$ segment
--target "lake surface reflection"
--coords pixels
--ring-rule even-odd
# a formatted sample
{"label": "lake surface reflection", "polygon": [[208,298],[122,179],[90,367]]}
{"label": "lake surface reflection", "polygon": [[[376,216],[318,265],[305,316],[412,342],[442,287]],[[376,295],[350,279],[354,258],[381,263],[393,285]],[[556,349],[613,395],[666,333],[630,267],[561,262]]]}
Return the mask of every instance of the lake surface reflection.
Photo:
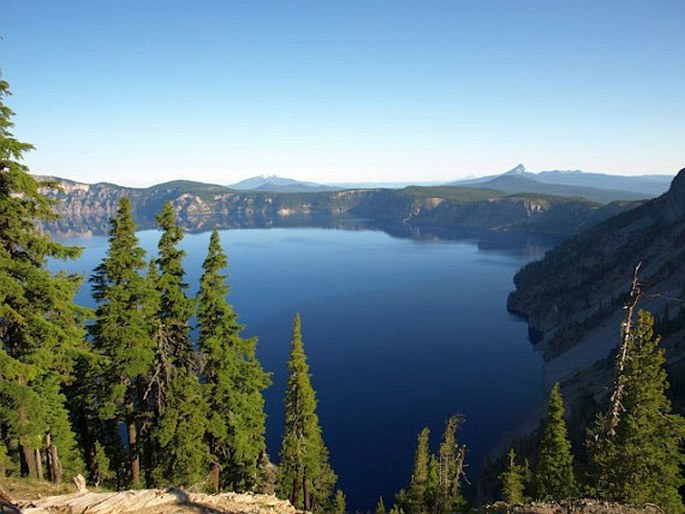
{"label": "lake surface reflection", "polygon": [[[469,478],[473,483],[484,456],[506,430],[512,429],[540,399],[542,360],[527,341],[527,324],[506,312],[506,296],[513,287],[512,276],[524,264],[539,257],[560,240],[542,236],[465,231],[349,231],[314,228],[244,229],[221,231],[222,244],[229,257],[229,299],[246,328],[244,335],[259,336],[258,354],[266,370],[273,372],[273,386],[266,391],[269,453],[277,461],[283,422],[283,403],[292,320],[296,311],[302,315],[303,337],[319,402],[319,413],[332,464],[347,496],[349,509],[372,509],[379,495],[391,504],[394,493],[409,482],[417,432],[424,426],[430,426],[436,450],[446,418],[457,411],[467,418],[458,438],[468,445]],[[189,293],[195,295],[210,233],[186,235],[183,244]],[[106,237],[63,239],[86,248],[81,259],[67,267],[89,274],[108,250]],[[160,234],[154,230],[137,233],[147,252],[154,252]],[[81,304],[92,305],[87,282],[78,297]],[[54,269],[65,267],[63,263],[52,263]]]}

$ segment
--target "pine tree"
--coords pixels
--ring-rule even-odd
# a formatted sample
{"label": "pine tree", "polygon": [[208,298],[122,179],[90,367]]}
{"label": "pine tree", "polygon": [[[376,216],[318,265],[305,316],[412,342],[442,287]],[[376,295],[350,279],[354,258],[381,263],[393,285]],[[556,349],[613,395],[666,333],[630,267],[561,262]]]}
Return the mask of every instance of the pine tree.
{"label": "pine tree", "polygon": [[678,489],[685,484],[681,470],[685,463],[685,456],[682,452],[682,445],[685,440],[685,422],[683,417],[672,413],[670,402],[665,394],[668,387],[667,375],[663,367],[665,362],[664,351],[659,348],[660,338],[653,333],[654,318],[647,312],[639,311],[635,329],[626,334],[624,367],[618,374],[617,381],[623,388],[617,417],[612,416],[613,408],[599,417],[597,423],[589,433],[588,448],[595,472],[594,483],[597,495],[604,499],[639,504],[654,503],[673,513],[682,513],[684,508]]}
{"label": "pine tree", "polygon": [[467,508],[467,504],[461,492],[461,478],[464,474],[466,446],[457,444],[456,432],[463,418],[457,415],[450,417],[446,422],[442,441],[437,455],[431,453],[429,449],[430,430],[425,427],[418,435],[411,478],[408,488],[400,490],[395,497],[395,508],[410,514],[445,514],[460,511]]}
{"label": "pine tree", "polygon": [[98,305],[94,324],[89,327],[94,348],[107,359],[101,366],[96,381],[99,385],[99,416],[104,420],[110,420],[115,427],[121,424],[126,425],[126,434],[130,484],[134,487],[141,486],[140,453],[139,441],[141,420],[145,414],[144,400],[145,382],[153,364],[155,345],[150,328],[152,321],[146,308],[149,294],[145,277],[141,273],[146,268],[145,251],[139,246],[128,198],[122,198],[115,217],[111,221],[108,254],[96,268],[91,278],[93,297]]}
{"label": "pine tree", "polygon": [[345,495],[342,490],[338,489],[335,494],[333,502],[332,514],[345,514],[346,510],[346,499]]}
{"label": "pine tree", "polygon": [[243,328],[238,322],[236,314],[226,300],[229,289],[221,272],[227,265],[227,259],[221,248],[217,230],[211,234],[207,258],[204,262],[198,297],[199,348],[204,357],[204,395],[209,407],[207,439],[213,462],[211,474],[215,491],[222,487],[240,491],[249,490],[255,486],[257,479],[257,468],[260,458],[266,451],[264,435],[266,418],[262,390],[270,384],[268,374],[264,372],[255,354],[256,338],[244,339],[239,335]]}
{"label": "pine tree", "polygon": [[182,367],[191,368],[195,362],[189,334],[189,320],[193,312],[193,302],[187,297],[185,292],[189,286],[183,281],[185,273],[182,262],[185,252],[177,247],[183,238],[183,233],[176,223],[174,209],[171,202],[166,202],[161,213],[156,217],[158,226],[162,231],[158,246],[158,255],[157,262],[159,269],[159,275],[157,279],[157,289],[159,293],[160,301],[158,317],[163,329],[167,355],[173,365]]}
{"label": "pine tree", "polygon": [[507,470],[500,475],[500,479],[502,483],[502,492],[504,501],[510,504],[516,504],[524,502],[525,476],[524,466],[520,465],[516,463],[516,455],[515,450],[511,448],[508,454],[508,465]]}
{"label": "pine tree", "polygon": [[429,460],[426,487],[426,491],[424,497],[424,504],[426,512],[432,512],[436,513],[440,512],[439,500],[440,492],[440,468],[438,459],[435,455],[431,454]]}
{"label": "pine tree", "polygon": [[290,358],[288,364],[289,376],[287,386],[285,405],[285,427],[280,454],[280,462],[278,470],[279,492],[281,496],[288,497],[293,505],[304,510],[310,510],[324,506],[331,495],[337,478],[328,462],[328,451],[323,442],[319,420],[316,411],[317,402],[315,393],[310,382],[310,375],[301,334],[301,321],[298,313],[294,321]]}
{"label": "pine tree", "polygon": [[383,498],[379,497],[374,513],[377,514],[386,514],[386,510]]}
{"label": "pine tree", "polygon": [[158,426],[155,430],[155,436],[161,453],[158,457],[157,466],[154,472],[154,483],[161,485],[190,486],[201,482],[205,479],[209,465],[209,451],[205,442],[207,406],[197,377],[183,368],[174,369],[174,376],[168,389],[163,413]]}
{"label": "pine tree", "polygon": [[48,222],[56,219],[51,202],[40,191],[40,187],[54,187],[53,183],[35,180],[28,172],[28,168],[20,162],[24,153],[32,149],[30,144],[19,142],[11,133],[13,112],[4,103],[4,98],[10,94],[8,82],[0,80],[0,320],[0,432],[8,446],[3,451],[13,463],[19,462],[24,473],[35,478],[43,478],[42,468],[45,460],[49,478],[56,482],[83,469],[83,463],[76,449],[76,443],[65,404],[64,386],[73,380],[74,365],[78,357],[87,353],[84,338],[83,322],[89,311],[74,305],[73,298],[80,285],[81,276],[62,273],[52,274],[45,267],[48,258],[65,260],[78,257],[80,249],[59,244],[38,229],[35,222]]}
{"label": "pine tree", "polygon": [[194,303],[185,295],[184,271],[182,263],[184,252],[176,247],[184,236],[176,224],[172,203],[167,202],[157,220],[162,233],[158,246],[157,264],[160,272],[155,278],[159,307],[156,317],[156,356],[150,385],[154,391],[158,421],[152,428],[155,448],[153,477],[156,484],[191,485],[204,479],[209,463],[209,452],[205,440],[208,408],[196,373],[198,365],[197,358],[190,342],[189,323]]}
{"label": "pine tree", "polygon": [[461,491],[461,477],[463,473],[466,446],[459,446],[456,436],[456,432],[463,420],[462,416],[453,415],[446,422],[442,441],[439,450],[439,483],[436,504],[436,513],[451,513],[466,508],[466,502]]}
{"label": "pine tree", "polygon": [[537,497],[541,499],[551,498],[558,501],[569,497],[575,493],[575,483],[570,442],[568,441],[566,425],[563,417],[564,413],[563,401],[558,382],[552,389],[550,393],[547,416],[541,441],[537,467],[535,476],[537,492]]}
{"label": "pine tree", "polygon": [[413,468],[411,479],[407,493],[407,503],[404,510],[409,514],[418,514],[428,512],[428,508],[426,500],[428,487],[430,454],[429,449],[429,442],[430,430],[425,426],[419,434],[417,440],[417,446],[415,452]]}

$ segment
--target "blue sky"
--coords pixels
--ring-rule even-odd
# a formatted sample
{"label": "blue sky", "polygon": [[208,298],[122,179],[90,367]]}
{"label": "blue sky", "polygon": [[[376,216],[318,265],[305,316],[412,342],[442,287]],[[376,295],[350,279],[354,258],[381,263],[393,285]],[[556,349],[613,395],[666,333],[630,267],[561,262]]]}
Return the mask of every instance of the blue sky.
{"label": "blue sky", "polygon": [[181,178],[228,184],[260,173],[324,182],[438,180],[502,172],[523,161],[530,170],[571,169],[627,174],[655,173],[672,174],[685,165],[685,1],[670,1],[382,0],[175,1],[147,0],[0,0],[0,67],[14,94],[8,104],[16,111],[14,135],[38,147],[25,159],[33,171],[91,182],[105,180],[136,187]]}

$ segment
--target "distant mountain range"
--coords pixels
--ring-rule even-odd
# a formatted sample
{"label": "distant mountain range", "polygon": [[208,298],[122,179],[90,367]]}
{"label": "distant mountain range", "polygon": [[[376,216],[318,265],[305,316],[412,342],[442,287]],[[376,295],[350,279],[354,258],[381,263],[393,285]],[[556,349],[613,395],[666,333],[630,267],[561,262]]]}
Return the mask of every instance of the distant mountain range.
{"label": "distant mountain range", "polygon": [[312,182],[304,182],[278,176],[274,175],[260,175],[226,186],[231,189],[241,191],[252,191],[275,192],[287,193],[290,192],[315,192],[341,190],[340,187],[325,185]]}
{"label": "distant mountain range", "polygon": [[243,191],[293,193],[331,191],[346,189],[398,189],[410,186],[427,186],[432,187],[441,185],[496,190],[506,194],[531,193],[571,197],[578,197],[602,203],[624,200],[632,201],[649,199],[664,193],[668,188],[673,177],[666,175],[623,176],[598,173],[589,173],[577,170],[558,170],[533,173],[527,170],[524,165],[520,164],[507,172],[473,179],[456,180],[447,183],[418,181],[390,182],[386,183],[358,182],[323,184],[312,182],[305,182],[273,175],[263,175],[250,178],[226,187],[234,190]]}
{"label": "distant mountain range", "polygon": [[512,194],[525,192],[565,196],[576,196],[603,203],[619,200],[643,200],[655,197],[667,191],[673,177],[666,175],[625,176],[583,172],[578,170],[558,170],[535,173],[527,171],[522,163],[502,174],[488,176],[480,178],[454,181],[446,185],[465,187],[490,188]]}

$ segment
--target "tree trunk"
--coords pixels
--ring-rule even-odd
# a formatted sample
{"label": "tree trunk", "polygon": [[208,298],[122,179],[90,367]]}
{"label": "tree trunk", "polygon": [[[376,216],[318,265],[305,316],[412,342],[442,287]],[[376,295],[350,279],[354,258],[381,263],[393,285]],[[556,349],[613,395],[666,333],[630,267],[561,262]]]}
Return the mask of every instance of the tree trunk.
{"label": "tree trunk", "polygon": [[293,481],[292,491],[290,499],[291,504],[296,508],[299,508],[299,489],[300,485],[296,477],[295,478],[294,476]]}
{"label": "tree trunk", "polygon": [[623,410],[622,402],[624,389],[623,376],[623,372],[628,355],[629,347],[632,342],[633,335],[632,330],[633,316],[634,310],[641,296],[641,285],[639,281],[639,271],[643,262],[639,262],[635,268],[631,286],[629,302],[623,307],[626,311],[625,318],[621,326],[621,341],[616,358],[616,371],[614,381],[614,387],[610,402],[610,412],[608,432],[608,436],[613,436],[620,417]]}
{"label": "tree trunk", "polygon": [[212,486],[215,493],[218,493],[220,488],[220,465],[216,461],[212,461],[211,464],[209,476],[210,482]]}
{"label": "tree trunk", "polygon": [[63,469],[58,455],[57,446],[52,445],[50,432],[46,436],[46,453],[49,479],[56,484],[60,484],[63,476]]}
{"label": "tree trunk", "polygon": [[22,462],[24,470],[29,478],[38,479],[38,474],[36,468],[36,464],[35,453],[33,449],[26,447],[28,446],[21,445]]}
{"label": "tree trunk", "polygon": [[130,471],[132,486],[134,488],[138,488],[141,486],[140,477],[140,461],[137,443],[137,428],[135,422],[130,419],[127,424],[127,431],[129,448]]}
{"label": "tree trunk", "polygon": [[306,475],[302,477],[303,499],[304,504],[303,509],[306,511],[311,511],[311,506],[310,495],[309,484]]}
{"label": "tree trunk", "polygon": [[36,478],[41,481],[45,479],[44,478],[41,453],[39,448],[35,448],[35,456]]}

